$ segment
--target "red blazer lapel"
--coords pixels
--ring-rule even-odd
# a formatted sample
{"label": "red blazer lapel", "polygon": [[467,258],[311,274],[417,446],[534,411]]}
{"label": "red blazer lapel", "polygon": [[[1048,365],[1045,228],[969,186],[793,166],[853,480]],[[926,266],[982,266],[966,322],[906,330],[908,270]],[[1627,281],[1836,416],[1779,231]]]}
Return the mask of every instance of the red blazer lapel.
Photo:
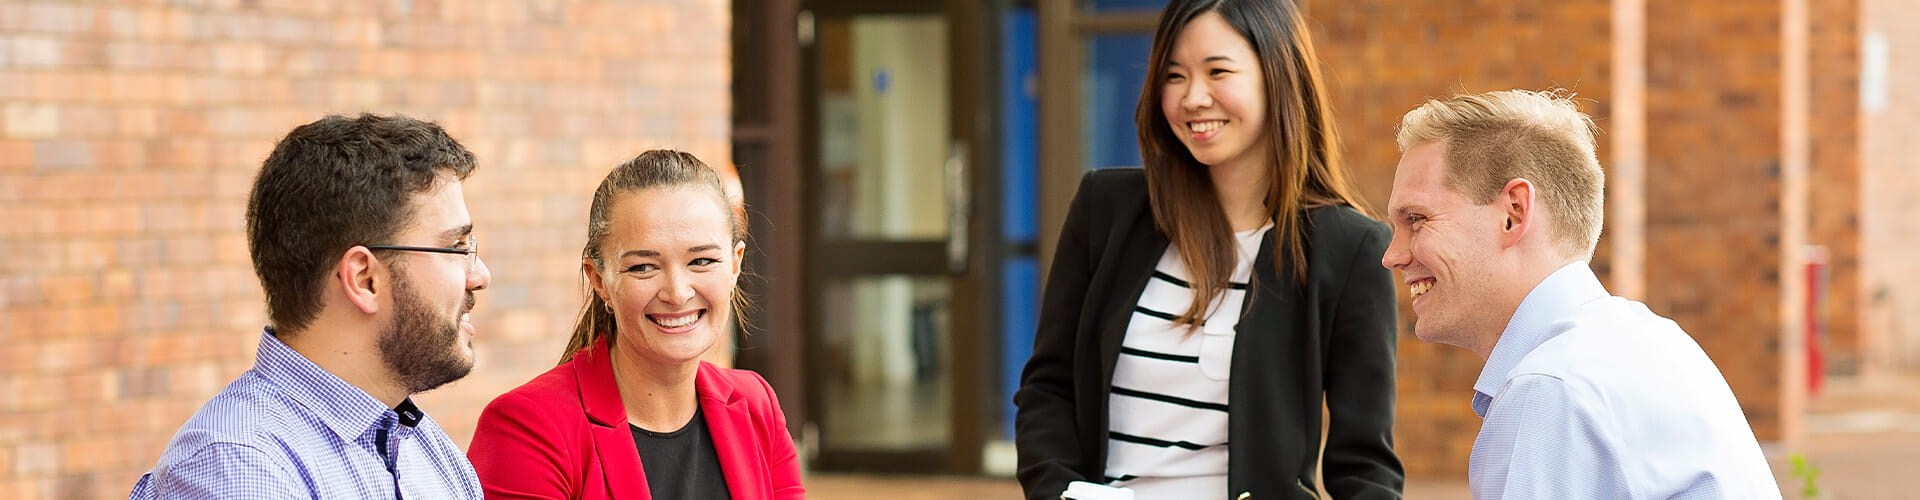
{"label": "red blazer lapel", "polygon": [[[601,339],[592,348],[578,355],[572,360],[579,385],[581,401],[590,425],[588,431],[598,458],[599,471],[610,497],[649,499],[650,495],[644,472],[613,373],[606,339]],[[585,479],[593,482],[591,464]]]}
{"label": "red blazer lapel", "polygon": [[749,409],[722,369],[702,361],[696,376],[696,390],[731,497],[741,499],[771,498],[769,481]]}

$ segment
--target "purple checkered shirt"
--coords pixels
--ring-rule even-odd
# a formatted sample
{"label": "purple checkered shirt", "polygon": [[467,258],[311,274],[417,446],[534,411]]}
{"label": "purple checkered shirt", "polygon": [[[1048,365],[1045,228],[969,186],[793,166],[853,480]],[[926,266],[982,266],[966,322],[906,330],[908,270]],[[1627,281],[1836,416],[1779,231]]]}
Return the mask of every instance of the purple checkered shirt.
{"label": "purple checkered shirt", "polygon": [[238,498],[391,499],[483,498],[472,464],[442,429],[408,400],[395,410],[314,364],[275,337],[270,327],[260,341],[255,365],[208,402],[175,435],[156,466],[136,483],[129,499],[233,499]]}

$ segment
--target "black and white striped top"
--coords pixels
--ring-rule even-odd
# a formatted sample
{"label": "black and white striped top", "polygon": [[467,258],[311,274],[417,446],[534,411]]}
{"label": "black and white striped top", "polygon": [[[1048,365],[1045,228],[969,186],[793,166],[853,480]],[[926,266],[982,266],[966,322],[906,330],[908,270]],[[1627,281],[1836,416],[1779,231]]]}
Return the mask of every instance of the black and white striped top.
{"label": "black and white striped top", "polygon": [[1134,489],[1137,498],[1227,498],[1229,377],[1236,326],[1244,305],[1253,262],[1270,224],[1254,230],[1235,233],[1240,255],[1226,290],[1214,299],[1212,310],[1200,329],[1189,334],[1187,328],[1172,321],[1187,309],[1193,295],[1185,279],[1188,274],[1176,246],[1171,244],[1156,266],[1154,274],[1143,291],[1128,325],[1113,375],[1109,407],[1107,483]]}

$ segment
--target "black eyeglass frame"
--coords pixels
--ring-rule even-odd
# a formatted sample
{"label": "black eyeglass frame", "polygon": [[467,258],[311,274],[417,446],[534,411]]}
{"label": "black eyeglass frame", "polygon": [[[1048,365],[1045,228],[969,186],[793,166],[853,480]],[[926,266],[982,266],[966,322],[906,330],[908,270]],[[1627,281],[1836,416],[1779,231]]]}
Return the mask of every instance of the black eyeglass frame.
{"label": "black eyeglass frame", "polygon": [[362,245],[369,250],[387,250],[404,251],[425,252],[449,254],[454,254],[473,255],[478,253],[477,249],[467,248],[441,247],[426,247],[391,245]]}
{"label": "black eyeglass frame", "polygon": [[477,236],[468,235],[463,243],[468,246],[467,248],[447,247],[431,247],[396,245],[361,245],[370,250],[386,250],[437,253],[444,254],[459,254],[468,256],[468,264],[470,272],[476,265],[475,263],[478,259],[479,245]]}

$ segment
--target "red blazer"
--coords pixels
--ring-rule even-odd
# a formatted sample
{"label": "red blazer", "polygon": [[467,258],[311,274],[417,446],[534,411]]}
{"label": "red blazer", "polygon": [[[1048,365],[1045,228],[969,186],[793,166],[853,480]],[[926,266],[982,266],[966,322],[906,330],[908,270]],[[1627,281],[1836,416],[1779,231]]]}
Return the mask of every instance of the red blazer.
{"label": "red blazer", "polygon": [[[482,413],[468,451],[487,498],[647,499],[651,496],[613,374],[606,342],[602,340],[560,365],[493,400]],[[732,499],[804,499],[797,453],[773,390],[756,372],[722,369],[701,361],[695,380],[696,390]]]}

